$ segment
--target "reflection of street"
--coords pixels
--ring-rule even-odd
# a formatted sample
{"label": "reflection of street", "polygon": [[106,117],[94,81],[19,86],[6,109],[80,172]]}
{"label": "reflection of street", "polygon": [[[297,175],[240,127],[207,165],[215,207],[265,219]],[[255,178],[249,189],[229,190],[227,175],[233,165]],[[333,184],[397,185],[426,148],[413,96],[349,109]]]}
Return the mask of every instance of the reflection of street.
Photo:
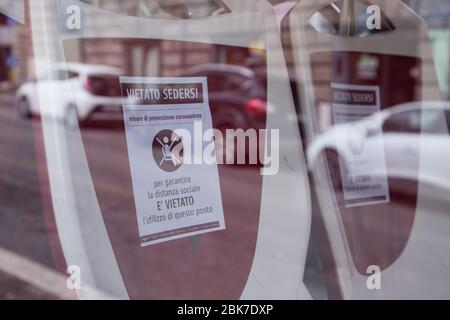
{"label": "reflection of street", "polygon": [[[31,121],[22,119],[15,113],[12,99],[2,96],[0,104],[0,199],[1,206],[0,215],[0,250],[6,250],[54,270],[53,259],[42,210],[40,190],[33,137],[33,127]],[[0,296],[9,297],[35,298],[50,297],[50,295],[44,293],[30,285],[22,282],[1,272],[6,261],[0,261]]]}
{"label": "reflection of street", "polygon": [[[441,275],[447,274],[450,266],[450,244],[449,240],[450,230],[450,218],[448,212],[450,201],[449,196],[437,196],[435,192],[425,188],[421,190],[420,209],[422,214],[418,215],[416,204],[411,202],[410,197],[404,196],[396,201],[391,201],[388,207],[369,211],[368,207],[364,207],[353,214],[349,212],[341,212],[342,225],[347,228],[345,234],[350,251],[346,253],[351,267],[354,271],[355,266],[362,266],[360,273],[364,275],[365,268],[370,265],[378,265],[391,276],[396,272],[389,268],[395,264],[399,269],[396,274],[397,281],[408,284],[401,288],[396,288],[394,282],[389,282],[388,291],[395,287],[394,295],[382,296],[387,299],[402,299],[406,297],[411,297],[411,287],[420,288],[423,296],[428,298],[437,297],[436,292],[448,292],[448,285],[441,282]],[[343,199],[342,189],[335,193],[338,199]],[[319,194],[328,192],[328,187],[318,189]],[[411,211],[413,215],[413,225],[410,229],[410,221]],[[432,261],[435,272],[430,272],[430,261]],[[330,241],[340,241],[337,237]],[[354,275],[356,279],[359,275],[356,271]]]}
{"label": "reflection of street", "polygon": [[2,288],[0,291],[0,300],[8,300],[28,298],[39,299],[55,299],[55,297],[44,292],[32,286],[5,273],[0,272],[0,288]]}
{"label": "reflection of street", "polygon": [[[225,212],[226,230],[189,238],[175,240],[143,248],[140,247],[128,159],[124,131],[91,127],[82,129],[83,140],[100,205],[123,277],[127,283],[127,288],[131,297],[160,299],[169,298],[238,298],[246,282],[253,255],[257,232],[260,192],[260,178],[257,168],[221,168],[221,185]],[[87,182],[80,179],[74,183],[78,194],[83,194]],[[75,138],[76,133],[68,131],[67,136],[68,140]],[[148,137],[150,147],[152,142],[152,137]],[[150,273],[147,266],[152,266]],[[75,149],[69,152],[79,152]]]}
{"label": "reflection of street", "polygon": [[0,108],[0,134],[2,138],[0,156],[0,199],[1,203],[0,226],[0,242],[1,246],[34,259],[51,267],[51,254],[48,246],[42,212],[37,168],[36,163],[31,122],[23,120],[13,114],[13,107],[9,106]]}
{"label": "reflection of street", "polygon": [[[204,298],[216,296],[238,297],[247,278],[256,240],[260,194],[256,186],[260,184],[259,168],[223,168],[222,188],[227,189],[227,231],[180,241],[174,246],[174,242],[149,248],[156,254],[147,261],[138,260],[142,251],[137,242],[137,225],[132,196],[126,184],[128,171],[120,170],[129,166],[127,154],[122,152],[123,132],[113,127],[92,125],[82,130],[86,148],[92,147],[96,152],[90,152],[91,171],[95,173],[95,184],[97,193],[102,200],[101,207],[106,216],[111,215],[110,226],[112,232],[116,231],[120,238],[111,239],[120,254],[130,253],[125,268],[136,273],[136,277],[128,281],[137,288],[134,293],[152,298],[163,298],[173,296],[195,297],[197,294],[186,291],[187,286],[197,293],[201,292]],[[3,140],[1,146],[1,171],[0,179],[2,208],[0,216],[0,247],[55,270],[48,231],[45,225],[42,206],[34,142],[33,131],[38,134],[41,129],[41,120],[25,120],[13,112],[14,108],[11,100],[11,104],[3,104],[0,110],[0,133]],[[5,295],[15,292],[22,293],[26,299],[43,297],[24,287],[19,290],[17,286],[27,285],[13,276],[2,281]],[[75,177],[74,185],[80,195],[84,193],[89,182],[82,177]],[[65,132],[69,143],[77,138],[76,132],[70,129]],[[80,207],[80,216],[89,217],[90,207]],[[156,275],[146,271],[149,264],[161,271]],[[209,286],[209,291],[198,291],[201,283]],[[145,288],[159,288],[149,296]],[[88,244],[90,235],[83,234]],[[225,254],[231,247],[233,254],[229,255]],[[140,283],[148,283],[148,286],[139,286]],[[69,152],[80,152],[71,148]],[[166,253],[169,246],[173,249]],[[224,275],[216,278],[217,273]],[[78,167],[74,160],[73,167]],[[187,261],[183,265],[178,262]],[[57,232],[51,227],[52,232]]]}
{"label": "reflection of street", "polygon": [[[174,246],[177,241],[151,247],[156,257],[147,261],[162,271],[157,276],[147,272],[138,257],[141,251],[137,242],[136,223],[132,203],[132,194],[124,181],[127,181],[127,171],[117,170],[128,166],[127,154],[122,152],[124,139],[122,131],[114,127],[92,125],[83,129],[84,144],[88,149],[88,156],[95,178],[96,190],[102,201],[102,210],[111,216],[110,225],[111,231],[122,235],[114,240],[120,254],[130,253],[127,257],[131,259],[125,268],[137,270],[137,276],[129,281],[134,284],[147,283],[160,288],[149,297],[156,298],[170,297],[174,295],[195,296],[199,285],[193,285],[193,281],[207,282],[214,279],[210,286],[219,292],[205,291],[206,295],[220,295],[220,291],[229,297],[240,288],[230,288],[237,283],[231,283],[226,279],[239,278],[244,281],[246,274],[241,270],[247,270],[254,249],[252,241],[248,241],[249,237],[257,235],[257,222],[253,216],[259,193],[255,188],[260,182],[256,167],[244,167],[221,166],[221,187],[226,193],[226,217],[227,230],[233,230],[233,236],[221,233],[187,239]],[[0,110],[0,134],[2,138],[0,145],[0,180],[2,209],[0,216],[0,247],[53,270],[55,270],[50,244],[48,231],[44,222],[34,143],[33,128],[38,133],[42,125],[39,119],[26,120],[14,115],[14,106],[4,104]],[[0,269],[0,296],[40,298],[53,296],[13,276],[12,277]],[[305,281],[315,297],[326,297],[316,260],[309,257],[305,277]],[[389,251],[390,241],[380,243],[380,239],[390,239],[386,236],[382,236],[365,243],[365,248],[384,248]],[[439,213],[441,207],[430,202],[427,208],[431,217],[442,219]],[[385,235],[393,230],[382,224],[371,226],[375,233]],[[405,203],[397,202],[392,210],[400,214],[410,209],[407,200]],[[75,180],[76,189],[83,190],[88,182],[78,176]],[[71,129],[66,132],[69,143],[76,138],[76,133]],[[235,261],[233,253],[225,254],[232,247],[241,258]],[[202,256],[206,246],[208,259],[195,259]],[[190,278],[197,268],[203,269],[202,273]],[[194,258],[193,262],[183,264],[173,263]],[[139,290],[134,291],[137,296],[149,293]],[[219,279],[212,276],[218,273],[225,275]],[[184,286],[192,288],[192,292],[182,290]],[[445,241],[443,236],[436,241]],[[284,235],[273,235],[280,238]],[[172,251],[165,252],[170,247]],[[0,267],[4,262],[0,260]]]}

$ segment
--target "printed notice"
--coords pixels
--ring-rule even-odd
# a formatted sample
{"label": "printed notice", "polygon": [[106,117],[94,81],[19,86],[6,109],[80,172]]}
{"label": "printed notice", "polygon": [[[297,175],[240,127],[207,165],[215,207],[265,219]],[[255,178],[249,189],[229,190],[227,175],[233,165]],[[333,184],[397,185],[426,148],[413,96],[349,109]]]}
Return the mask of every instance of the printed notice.
{"label": "printed notice", "polygon": [[344,198],[346,207],[352,207],[375,204],[385,203],[390,201],[389,189],[383,140],[381,134],[373,138],[368,137],[365,127],[357,121],[379,111],[380,111],[380,90],[378,86],[361,86],[353,85],[332,83],[332,104],[334,124],[355,123],[348,131],[346,135],[339,135],[336,139],[342,139],[338,143],[345,151],[345,159],[340,158],[340,171],[343,187]]}
{"label": "printed notice", "polygon": [[212,129],[212,119],[208,99],[207,78],[150,78],[120,77],[123,97],[123,110],[137,219],[141,247],[181,238],[225,229],[224,217],[217,164],[205,164],[187,160],[196,157],[190,154],[195,145],[207,143],[194,139],[199,122],[203,131]]}

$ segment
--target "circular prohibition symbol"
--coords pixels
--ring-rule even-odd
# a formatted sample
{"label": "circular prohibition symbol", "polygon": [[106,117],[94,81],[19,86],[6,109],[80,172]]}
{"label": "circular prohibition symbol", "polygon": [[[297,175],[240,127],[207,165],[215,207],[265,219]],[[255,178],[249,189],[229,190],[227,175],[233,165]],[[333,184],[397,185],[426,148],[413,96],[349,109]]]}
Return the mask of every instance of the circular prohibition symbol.
{"label": "circular prohibition symbol", "polygon": [[160,169],[166,172],[173,172],[180,168],[183,163],[183,156],[184,146],[181,138],[174,131],[165,129],[158,132],[155,136],[152,143],[153,155],[155,162]]}

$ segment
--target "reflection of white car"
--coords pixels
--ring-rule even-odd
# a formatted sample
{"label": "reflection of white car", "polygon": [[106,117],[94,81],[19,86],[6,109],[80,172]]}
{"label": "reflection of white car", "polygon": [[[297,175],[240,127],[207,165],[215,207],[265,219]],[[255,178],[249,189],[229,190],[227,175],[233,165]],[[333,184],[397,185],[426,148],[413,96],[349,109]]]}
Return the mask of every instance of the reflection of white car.
{"label": "reflection of white car", "polygon": [[[122,103],[120,81],[119,83],[120,70],[112,67],[101,65],[95,65],[76,63],[54,65],[48,75],[39,77],[39,79],[26,82],[18,89],[16,95],[17,103],[19,110],[23,116],[29,116],[36,115],[49,116],[64,120],[70,125],[75,125],[78,120],[83,121],[89,119],[101,119],[116,118],[120,113]],[[45,103],[39,106],[39,101],[46,101],[46,93],[54,94],[54,98],[58,100],[57,107],[50,107]]]}
{"label": "reflection of white car", "polygon": [[[375,158],[380,152],[380,145],[384,146],[384,151],[387,161],[378,167],[372,168],[370,174],[374,176],[386,175],[386,168],[390,178],[395,178],[407,181],[417,181],[419,160],[421,166],[420,181],[436,190],[450,192],[450,135],[448,131],[450,124],[450,103],[434,102],[413,102],[387,109],[356,122],[336,125],[326,131],[315,139],[307,149],[307,159],[309,168],[313,169],[320,154],[324,151],[331,151],[337,153],[343,166],[355,159],[355,155],[364,150],[364,157],[370,157]],[[400,190],[406,192],[409,190]]]}

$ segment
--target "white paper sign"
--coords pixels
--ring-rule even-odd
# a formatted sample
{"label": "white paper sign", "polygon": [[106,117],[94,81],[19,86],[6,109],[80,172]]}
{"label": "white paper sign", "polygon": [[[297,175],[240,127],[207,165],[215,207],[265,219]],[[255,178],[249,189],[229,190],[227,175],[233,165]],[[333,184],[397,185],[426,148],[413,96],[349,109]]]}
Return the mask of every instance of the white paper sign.
{"label": "white paper sign", "polygon": [[374,137],[367,136],[367,129],[358,120],[380,111],[380,90],[378,86],[362,86],[332,83],[332,97],[333,119],[335,125],[354,122],[354,126],[350,126],[345,134],[338,135],[338,145],[345,150],[345,159],[341,158],[339,162],[345,202],[346,207],[351,207],[375,204],[385,203],[390,201],[384,146],[381,134]]}
{"label": "white paper sign", "polygon": [[[212,144],[202,140],[202,132],[198,133],[199,123],[204,131],[212,128],[212,119],[208,99],[207,78],[150,78],[120,77],[124,102],[123,107],[126,135],[141,247],[180,238],[226,229],[225,226],[217,164],[208,164],[186,160],[196,158],[190,153],[199,145],[204,147]],[[192,138],[187,140],[186,134]],[[185,135],[177,134],[184,131]]]}

